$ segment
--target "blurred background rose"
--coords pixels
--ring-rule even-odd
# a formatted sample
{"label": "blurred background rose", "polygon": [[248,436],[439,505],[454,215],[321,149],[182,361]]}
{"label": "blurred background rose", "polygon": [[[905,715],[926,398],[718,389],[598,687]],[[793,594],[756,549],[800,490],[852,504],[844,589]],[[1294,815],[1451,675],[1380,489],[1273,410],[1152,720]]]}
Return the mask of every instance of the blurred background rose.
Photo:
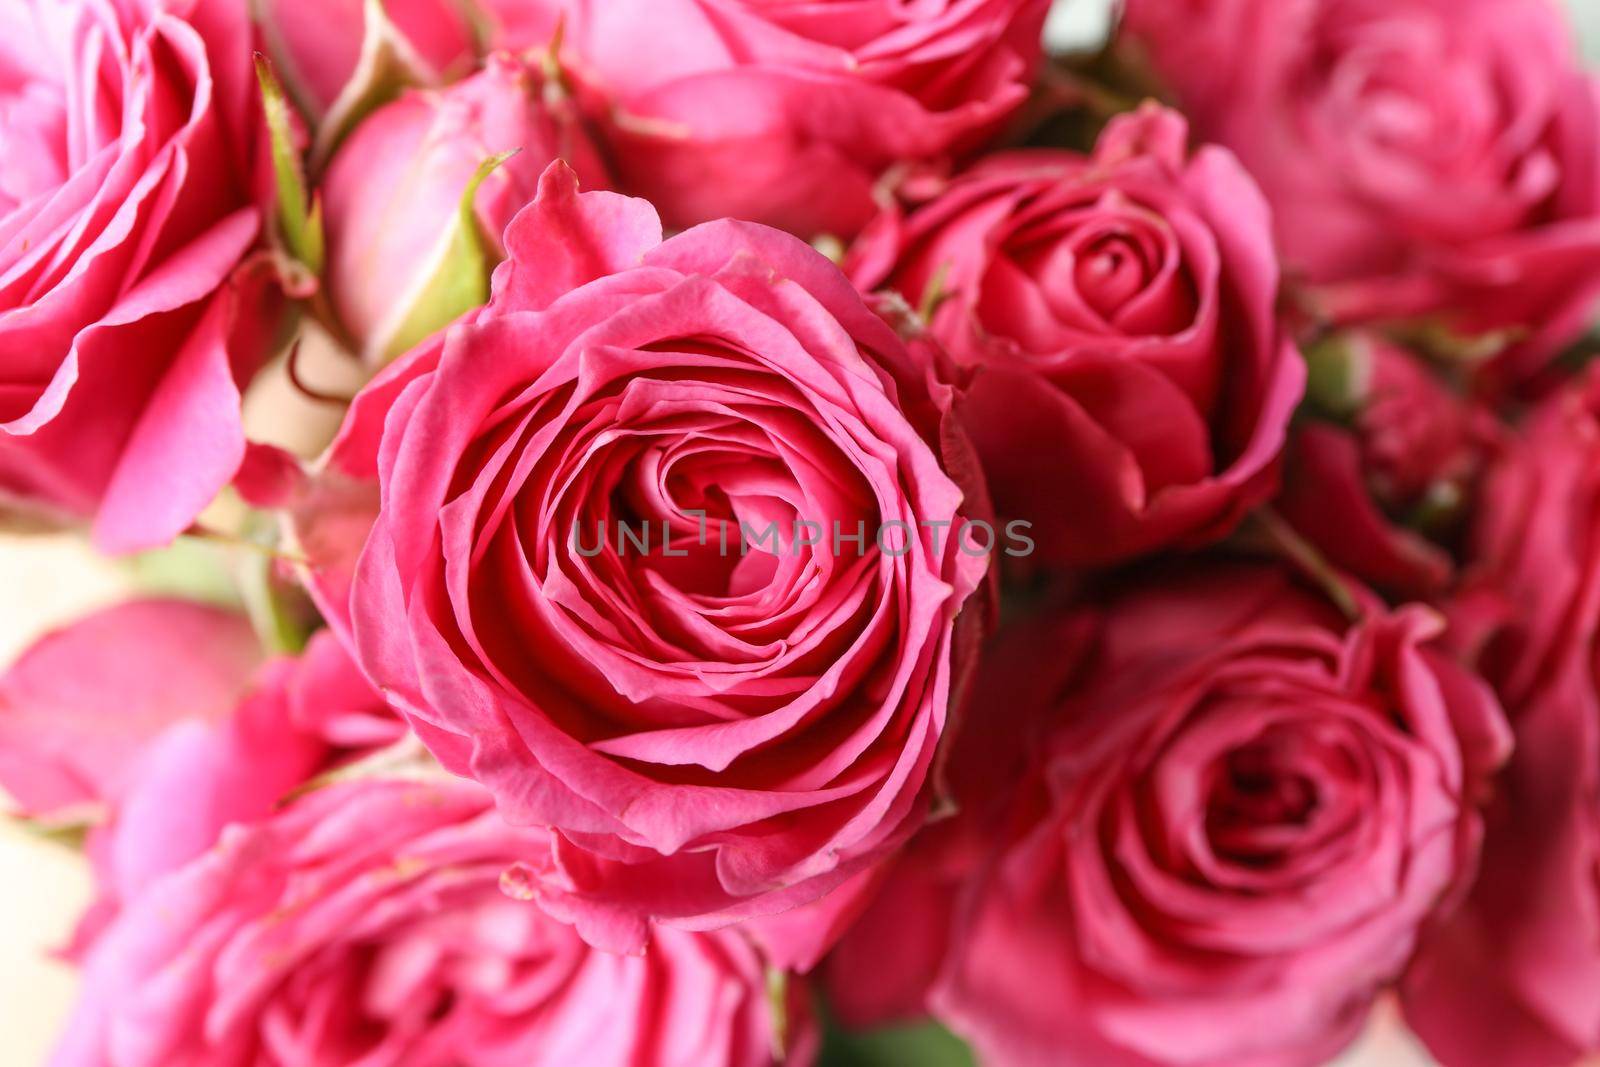
{"label": "blurred background rose", "polygon": [[[72,971],[50,955],[65,942],[90,890],[87,870],[74,854],[10,822],[0,821],[0,884],[6,887],[0,918],[0,1067],[37,1067],[44,1063],[70,1001],[73,989]],[[193,545],[135,564],[108,562],[71,537],[0,537],[0,664],[8,664],[24,646],[43,632],[117,600],[135,583],[197,595],[207,595],[205,574],[219,565],[215,550]],[[1365,1038],[1339,1061],[1337,1067],[1424,1067],[1429,1062],[1396,1023],[1392,1009],[1384,1006],[1375,1013]],[[1057,0],[1046,34],[1054,47],[1093,43],[1105,30],[1111,0]],[[1600,4],[1592,0],[1568,0],[1590,61],[1600,65]]]}

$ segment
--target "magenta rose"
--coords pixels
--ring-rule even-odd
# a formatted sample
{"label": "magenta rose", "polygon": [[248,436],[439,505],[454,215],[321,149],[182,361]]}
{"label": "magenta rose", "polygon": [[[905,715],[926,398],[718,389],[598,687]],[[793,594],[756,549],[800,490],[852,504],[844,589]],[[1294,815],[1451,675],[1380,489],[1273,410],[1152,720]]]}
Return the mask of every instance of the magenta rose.
{"label": "magenta rose", "polygon": [[581,1063],[605,1067],[767,1067],[780,1060],[805,1067],[816,1045],[800,985],[791,986],[785,1013],[777,1015],[761,959],[741,935],[662,931],[647,956],[617,956],[597,951],[520,896],[506,871],[516,858],[548,848],[545,831],[509,827],[479,787],[446,779],[437,783],[357,781],[317,791],[267,819],[233,825],[205,854],[161,873],[107,928],[86,960],[81,999],[53,1062],[58,1067],[317,1067],[383,1063],[419,1067],[532,1067]]}
{"label": "magenta rose", "polygon": [[1464,908],[1427,946],[1408,976],[1404,1000],[1407,1020],[1446,1067],[1564,1067],[1600,1050],[1600,699],[1596,673],[1597,568],[1600,564],[1600,377],[1592,372],[1546,402],[1488,475],[1475,529],[1466,586],[1451,615],[1461,643],[1501,694],[1516,736],[1516,749],[1489,811],[1482,875]]}
{"label": "magenta rose", "polygon": [[1276,321],[1278,276],[1266,210],[1252,182],[1227,152],[1207,147],[1189,156],[1183,118],[1151,105],[1108,126],[1092,158],[1044,149],[994,155],[948,182],[908,183],[909,209],[893,208],[878,218],[851,251],[846,266],[862,289],[888,287],[931,314],[929,329],[964,363],[979,368],[961,408],[1001,515],[1031,522],[1042,560],[1079,564],[1120,560],[1171,545],[1214,541],[1275,488],[1276,462],[1304,380],[1304,364]]}
{"label": "magenta rose", "polygon": [[228,280],[258,232],[259,219],[251,198],[254,94],[244,5],[223,0],[88,0],[78,3],[25,0],[0,13],[0,109],[6,115],[0,140],[0,430],[0,510],[53,521],[93,517],[96,544],[110,551],[160,544],[180,532],[234,474],[245,452],[237,381],[257,361],[267,328],[255,322],[254,286]]}
{"label": "magenta rose", "polygon": [[1313,409],[1292,434],[1281,493],[1273,506],[1334,565],[1378,587],[1411,597],[1435,597],[1451,582],[1456,568],[1448,547],[1458,538],[1461,517],[1468,512],[1484,462],[1500,435],[1493,415],[1468,397],[1457,394],[1422,358],[1374,333],[1357,332],[1321,344],[1312,358],[1330,380],[1313,387]]}
{"label": "magenta rose", "polygon": [[728,216],[768,223],[809,237],[823,232],[849,237],[872,215],[874,183],[894,164],[962,153],[981,145],[1026,98],[1042,54],[1040,41],[1048,0],[946,0],[909,4],[894,0],[619,0],[539,0],[533,8],[564,14],[563,59],[574,79],[596,100],[625,187],[653,201],[674,228]]}
{"label": "magenta rose", "polygon": [[1442,620],[1423,607],[1387,612],[1373,602],[1354,624],[1276,569],[1217,567],[1168,572],[1072,612],[1041,615],[1025,642],[1035,669],[1000,679],[983,700],[1038,730],[1034,771],[1024,782],[990,860],[964,892],[947,962],[931,998],[936,1014],[970,1040],[989,1067],[1204,1065],[1270,1067],[1321,1064],[1356,1034],[1378,992],[1401,973],[1424,924],[1473,873],[1480,833],[1479,800],[1510,742],[1497,703],[1485,685],[1431,646]]}
{"label": "magenta rose", "polygon": [[[606,188],[610,181],[570,102],[556,93],[535,66],[496,54],[479,73],[446,89],[411,91],[364,119],[336,153],[323,184],[329,260],[326,279],[335,312],[363,360],[377,367],[416,345],[435,329],[488,298],[489,273],[504,254],[501,235],[515,213],[533,198],[539,177],[552,160],[562,158],[573,166],[585,188]],[[478,177],[481,167],[514,152],[490,173]],[[464,204],[476,226],[463,230]]]}
{"label": "magenta rose", "polygon": [[1343,321],[1437,316],[1449,331],[1467,337],[1496,333],[1511,346],[1492,368],[1496,376],[1518,377],[1535,371],[1587,327],[1600,291],[1600,100],[1594,79],[1581,71],[1558,4],[1540,0],[1129,0],[1125,32],[1145,49],[1203,136],[1232,148],[1256,177],[1274,209],[1278,237],[1289,269],[1310,284],[1317,308]]}
{"label": "magenta rose", "polygon": [[979,591],[995,541],[964,440],[947,415],[950,393],[825,258],[792,236],[750,223],[709,223],[666,241],[647,203],[609,193],[576,194],[571,171],[556,163],[505,235],[509,252],[486,308],[388,368],[357,399],[311,498],[296,505],[296,538],[313,562],[309,580],[336,627],[352,636],[362,665],[447,768],[485,783],[512,821],[553,826],[571,889],[563,914],[609,947],[637,947],[651,918],[703,927],[812,900],[854,875],[913,832],[929,803],[929,770],[988,601]]}

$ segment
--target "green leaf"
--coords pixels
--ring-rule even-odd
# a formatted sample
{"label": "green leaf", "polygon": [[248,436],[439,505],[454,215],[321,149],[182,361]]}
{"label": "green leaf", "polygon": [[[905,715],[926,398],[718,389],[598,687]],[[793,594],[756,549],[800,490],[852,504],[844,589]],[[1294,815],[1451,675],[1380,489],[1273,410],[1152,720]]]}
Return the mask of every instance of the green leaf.
{"label": "green leaf", "polygon": [[266,57],[258,52],[255,56],[255,67],[270,138],[271,155],[277,190],[277,233],[288,253],[316,274],[320,274],[325,260],[325,250],[320,203],[311,204],[301,158],[295,146],[292,113],[283,89]]}
{"label": "green leaf", "polygon": [[475,205],[478,190],[491,173],[513,155],[512,151],[488,159],[479,167],[464,191],[451,227],[441,242],[440,251],[432,271],[407,305],[404,318],[382,347],[383,363],[394,359],[469,311],[487,302],[493,264],[476,216]]}
{"label": "green leaf", "polygon": [[862,1032],[851,1032],[831,1028],[827,1034],[819,1067],[974,1067],[976,1062],[971,1052],[961,1040],[937,1023],[891,1027]]}

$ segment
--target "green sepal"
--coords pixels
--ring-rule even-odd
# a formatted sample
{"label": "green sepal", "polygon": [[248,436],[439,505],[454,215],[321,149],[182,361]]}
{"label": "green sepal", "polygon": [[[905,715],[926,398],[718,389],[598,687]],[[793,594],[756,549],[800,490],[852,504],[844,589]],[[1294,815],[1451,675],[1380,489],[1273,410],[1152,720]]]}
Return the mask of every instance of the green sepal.
{"label": "green sepal", "polygon": [[407,87],[431,85],[434,80],[403,36],[393,26],[381,0],[364,0],[364,37],[355,70],[319,123],[311,154],[312,168],[320,172],[349,133],[365,118],[380,107],[398,97]]}
{"label": "green sepal", "polygon": [[484,304],[489,296],[490,275],[494,265],[477,219],[475,207],[477,194],[483,182],[501,165],[515,154],[515,150],[485,160],[468,183],[462,195],[454,221],[435,269],[410,305],[405,317],[384,346],[382,352],[384,363],[394,359],[469,311]]}
{"label": "green sepal", "polygon": [[325,261],[325,248],[320,201],[314,202],[310,196],[300,155],[294,144],[292,112],[283,88],[266,57],[256,52],[255,67],[270,139],[270,148],[277,195],[276,233],[288,253],[315,274],[320,274]]}
{"label": "green sepal", "polygon": [[1346,334],[1333,334],[1304,347],[1303,352],[1307,367],[1306,402],[1321,414],[1337,419],[1346,419],[1358,413],[1366,403],[1371,387],[1373,362],[1370,350],[1360,339]]}

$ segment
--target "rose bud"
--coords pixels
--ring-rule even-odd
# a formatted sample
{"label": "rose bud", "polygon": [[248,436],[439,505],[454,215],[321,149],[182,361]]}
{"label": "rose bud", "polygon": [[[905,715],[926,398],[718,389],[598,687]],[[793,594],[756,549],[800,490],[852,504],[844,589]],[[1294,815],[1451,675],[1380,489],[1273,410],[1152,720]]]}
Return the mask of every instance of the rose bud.
{"label": "rose bud", "polygon": [[1307,282],[1312,309],[1339,321],[1414,320],[1445,350],[1501,352],[1487,367],[1490,381],[1522,378],[1540,369],[1589,326],[1600,288],[1600,82],[1581,69],[1560,6],[1552,0],[1308,0],[1129,0],[1123,34],[1143,50],[1203,137],[1232,148],[1255,176],[1271,205],[1289,276]]}
{"label": "rose bud", "polygon": [[254,0],[253,11],[263,42],[289,93],[311,119],[318,122],[331,110],[379,78],[396,76],[423,84],[440,83],[472,69],[478,41],[467,3],[455,0],[357,0]]}
{"label": "rose bud", "polygon": [[171,0],[161,3],[70,3],[18,0],[0,14],[0,270],[0,520],[56,523],[90,519],[97,548],[120,552],[159,546],[185,530],[237,470],[245,450],[238,390],[265,357],[261,339],[274,333],[257,289],[234,274],[261,229],[253,195],[256,84],[250,76],[249,28],[243,4],[225,0]]}
{"label": "rose bud", "polygon": [[314,493],[293,513],[315,597],[368,671],[448,769],[486,784],[513,822],[550,825],[572,886],[562,912],[606,948],[637,949],[653,920],[698,928],[780,912],[823,896],[891,852],[920,825],[933,801],[930,773],[948,714],[988,620],[988,556],[1002,550],[960,428],[950,419],[951,390],[864,301],[834,264],[792,235],[733,220],[700,226],[666,240],[647,202],[603,192],[578,194],[568,168],[552,164],[533,203],[505,231],[508,251],[487,306],[388,367],[356,398]]}
{"label": "rose bud", "polygon": [[1466,903],[1426,946],[1406,978],[1405,1018],[1445,1067],[1564,1067],[1600,1053],[1600,694],[1596,635],[1600,630],[1596,577],[1600,570],[1600,374],[1592,370],[1546,402],[1489,470],[1476,514],[1464,591],[1451,610],[1460,645],[1500,693],[1515,731],[1516,749],[1489,810],[1481,876]]}
{"label": "rose bud", "polygon": [[[549,850],[546,831],[508,827],[481,788],[445,777],[435,782],[356,780],[320,788],[276,813],[228,827],[209,851],[159,872],[107,925],[85,960],[81,997],[52,1062],[58,1067],[338,1067],[354,1063],[389,1063],[417,1067],[553,1067],[581,1062],[599,1067],[771,1067],[780,1062],[807,1067],[817,1047],[802,984],[790,983],[786,999],[772,997],[761,959],[739,933],[661,932],[647,957],[600,953],[526,899],[514,874],[519,859]],[[164,808],[169,821],[182,818],[176,804]]]}
{"label": "rose bud", "polygon": [[1227,152],[1209,147],[1188,156],[1184,120],[1152,104],[1109,125],[1092,157],[1041,149],[994,155],[949,182],[916,183],[909,212],[897,205],[878,218],[850,251],[845,266],[862,289],[890,288],[929,315],[929,329],[962,362],[977,369],[960,412],[978,450],[997,510],[1005,517],[1031,522],[1040,560],[1061,564],[1106,564],[1166,547],[1215,541],[1275,488],[1276,462],[1304,380],[1304,364],[1276,320],[1277,272],[1266,211],[1252,182]]}
{"label": "rose bud", "polygon": [[1017,637],[1034,669],[981,678],[976,688],[996,711],[1034,724],[1033,765],[1014,798],[1008,824],[963,894],[946,963],[930,999],[937,1016],[970,1041],[987,1067],[1149,1065],[1303,1067],[1327,1062],[1358,1033],[1377,994],[1401,973],[1424,926],[1473,874],[1481,828],[1477,806],[1511,739],[1488,686],[1432,646],[1443,620],[1417,605],[1389,613],[1372,599],[1354,624],[1278,569],[1215,566],[1155,574],[1063,613],[1046,612]]}
{"label": "rose bud", "polygon": [[1334,565],[1375,586],[1406,596],[1427,597],[1441,593],[1455,572],[1448,548],[1468,507],[1482,465],[1497,433],[1493,415],[1454,391],[1417,356],[1375,334],[1365,332],[1335,336],[1309,350],[1311,412],[1292,434],[1283,490],[1273,506]]}
{"label": "rose bud", "polygon": [[586,186],[606,187],[605,169],[567,102],[534,66],[497,54],[479,74],[444,90],[413,90],[371,115],[357,127],[333,159],[323,188],[329,256],[327,279],[335,312],[365,362],[379,367],[488,298],[489,274],[504,255],[502,234],[511,217],[532,198],[539,175],[553,159],[567,159]]}
{"label": "rose bud", "polygon": [[561,59],[603,120],[623,186],[657,204],[667,225],[676,228],[728,216],[775,225],[809,238],[826,232],[847,239],[873,214],[873,185],[895,164],[969,152],[991,137],[1027,97],[1040,61],[1042,27],[1050,0],[969,0],[913,4],[884,0],[838,5],[729,0],[539,0],[528,7],[564,12]]}

